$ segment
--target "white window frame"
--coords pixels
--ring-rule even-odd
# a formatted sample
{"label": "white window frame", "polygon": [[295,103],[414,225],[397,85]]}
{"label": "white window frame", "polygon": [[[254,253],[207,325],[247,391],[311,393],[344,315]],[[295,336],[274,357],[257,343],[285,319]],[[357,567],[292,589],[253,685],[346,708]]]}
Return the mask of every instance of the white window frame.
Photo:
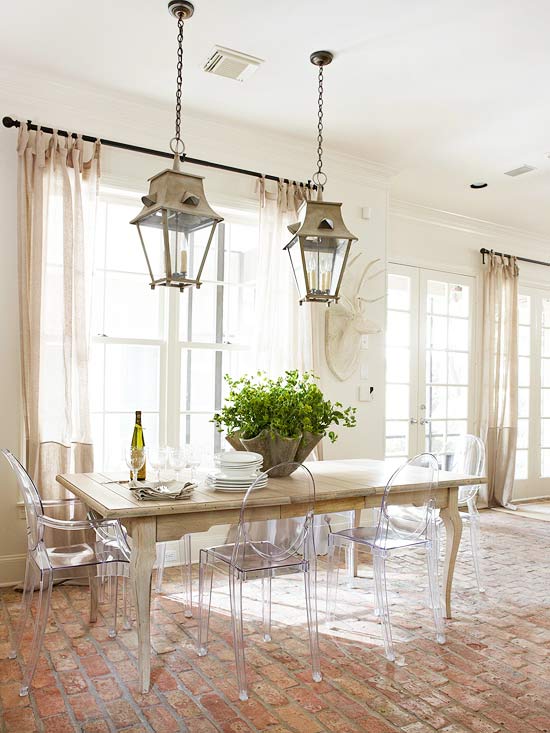
{"label": "white window frame", "polygon": [[[221,341],[185,341],[180,339],[180,298],[189,297],[189,292],[181,293],[173,288],[162,288],[160,315],[161,337],[156,339],[113,336],[105,333],[92,333],[92,344],[111,345],[137,345],[156,346],[160,349],[159,372],[159,444],[180,446],[180,415],[212,415],[214,410],[185,410],[181,404],[181,378],[183,350],[213,350],[217,352],[250,350],[250,344],[224,343],[223,337],[223,289],[219,301],[216,319],[218,329],[216,335]],[[249,203],[242,206],[238,203],[231,206],[218,206],[217,210],[229,218],[231,223],[252,224],[257,222],[258,209]],[[100,206],[118,203],[139,206],[139,198],[131,191],[121,191],[108,187],[100,191]],[[95,409],[98,405],[92,405],[93,416],[101,415],[103,422],[102,438],[105,442],[105,427],[106,417],[111,414],[127,414],[126,411],[106,410],[105,397],[105,372],[104,374],[101,410]],[[203,279],[203,284],[210,286],[254,287],[255,283],[232,283],[226,280]],[[221,407],[223,388],[223,374],[219,373],[215,389],[215,410]],[[216,236],[220,245],[225,233],[226,222],[219,224]],[[219,450],[221,443],[221,435],[215,437],[214,448]],[[148,276],[143,274],[143,288],[149,288]],[[213,257],[216,250],[223,253],[223,249],[213,248],[208,256]],[[122,275],[130,274],[135,276],[135,272],[115,270]],[[136,257],[143,258],[141,250],[136,246]],[[104,261],[97,271],[106,272]],[[148,412],[144,410],[143,417],[145,425]],[[100,453],[105,456],[105,444]],[[105,293],[103,293],[103,309],[105,306]],[[129,223],[129,234],[134,234]],[[102,368],[106,370],[106,359]]]}

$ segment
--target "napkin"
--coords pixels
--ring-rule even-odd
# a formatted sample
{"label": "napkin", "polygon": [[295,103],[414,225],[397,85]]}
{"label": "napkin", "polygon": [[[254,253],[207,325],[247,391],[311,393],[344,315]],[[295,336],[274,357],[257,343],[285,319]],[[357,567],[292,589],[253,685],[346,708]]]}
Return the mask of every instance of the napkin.
{"label": "napkin", "polygon": [[161,483],[142,483],[137,489],[130,489],[138,500],[176,500],[189,499],[194,489],[197,488],[197,484],[193,482],[188,482],[184,483],[173,481]]}

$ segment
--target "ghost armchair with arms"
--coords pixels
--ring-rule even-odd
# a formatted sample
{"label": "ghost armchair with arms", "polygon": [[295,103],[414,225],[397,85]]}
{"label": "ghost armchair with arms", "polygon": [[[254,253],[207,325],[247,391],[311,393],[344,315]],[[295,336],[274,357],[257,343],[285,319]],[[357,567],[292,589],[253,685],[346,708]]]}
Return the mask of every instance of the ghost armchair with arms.
{"label": "ghost armchair with arms", "polygon": [[[90,622],[97,619],[97,582],[102,573],[106,572],[117,577],[128,573],[129,553],[120,525],[117,520],[96,520],[91,518],[82,520],[69,520],[57,519],[47,515],[36,485],[21,464],[9,450],[2,448],[1,452],[13,470],[24,502],[27,530],[27,551],[25,577],[22,602],[18,625],[9,657],[15,659],[20,652],[25,628],[31,614],[31,609],[35,587],[38,587],[38,602],[35,614],[33,637],[24,671],[20,695],[27,696],[38,661],[46,628],[52,590],[54,581],[75,577],[78,573],[90,579]],[[66,544],[53,547],[48,545],[45,538],[48,527],[68,534]],[[71,533],[76,531],[83,532],[89,531],[89,541],[77,543],[72,541]],[[113,622],[109,630],[109,637],[116,636],[116,601]],[[100,540],[108,534],[112,539],[108,542]],[[51,506],[53,502],[47,502],[45,506]]]}

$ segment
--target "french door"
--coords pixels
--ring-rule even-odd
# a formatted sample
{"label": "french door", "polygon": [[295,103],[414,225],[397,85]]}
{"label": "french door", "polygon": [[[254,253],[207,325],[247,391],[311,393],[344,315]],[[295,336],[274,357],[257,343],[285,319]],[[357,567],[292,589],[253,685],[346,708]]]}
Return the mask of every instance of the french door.
{"label": "french door", "polygon": [[388,264],[386,350],[386,458],[399,462],[422,451],[438,453],[457,436],[472,431],[473,413],[473,394],[472,383],[473,367],[475,278],[397,264]]}
{"label": "french door", "polygon": [[550,495],[550,289],[521,286],[518,307],[518,434],[513,499],[523,499]]}

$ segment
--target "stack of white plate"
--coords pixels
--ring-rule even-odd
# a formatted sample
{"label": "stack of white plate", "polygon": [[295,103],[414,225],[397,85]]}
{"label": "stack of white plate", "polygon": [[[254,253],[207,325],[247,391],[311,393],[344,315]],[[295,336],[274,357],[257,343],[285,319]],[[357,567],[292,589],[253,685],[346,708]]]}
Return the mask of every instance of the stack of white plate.
{"label": "stack of white plate", "polygon": [[[207,486],[220,491],[246,491],[257,479],[260,474],[263,461],[262,455],[254,452],[237,451],[217,454],[215,461],[218,470],[208,475],[206,480]],[[257,484],[255,488],[264,488],[267,484],[267,477],[263,477]]]}

